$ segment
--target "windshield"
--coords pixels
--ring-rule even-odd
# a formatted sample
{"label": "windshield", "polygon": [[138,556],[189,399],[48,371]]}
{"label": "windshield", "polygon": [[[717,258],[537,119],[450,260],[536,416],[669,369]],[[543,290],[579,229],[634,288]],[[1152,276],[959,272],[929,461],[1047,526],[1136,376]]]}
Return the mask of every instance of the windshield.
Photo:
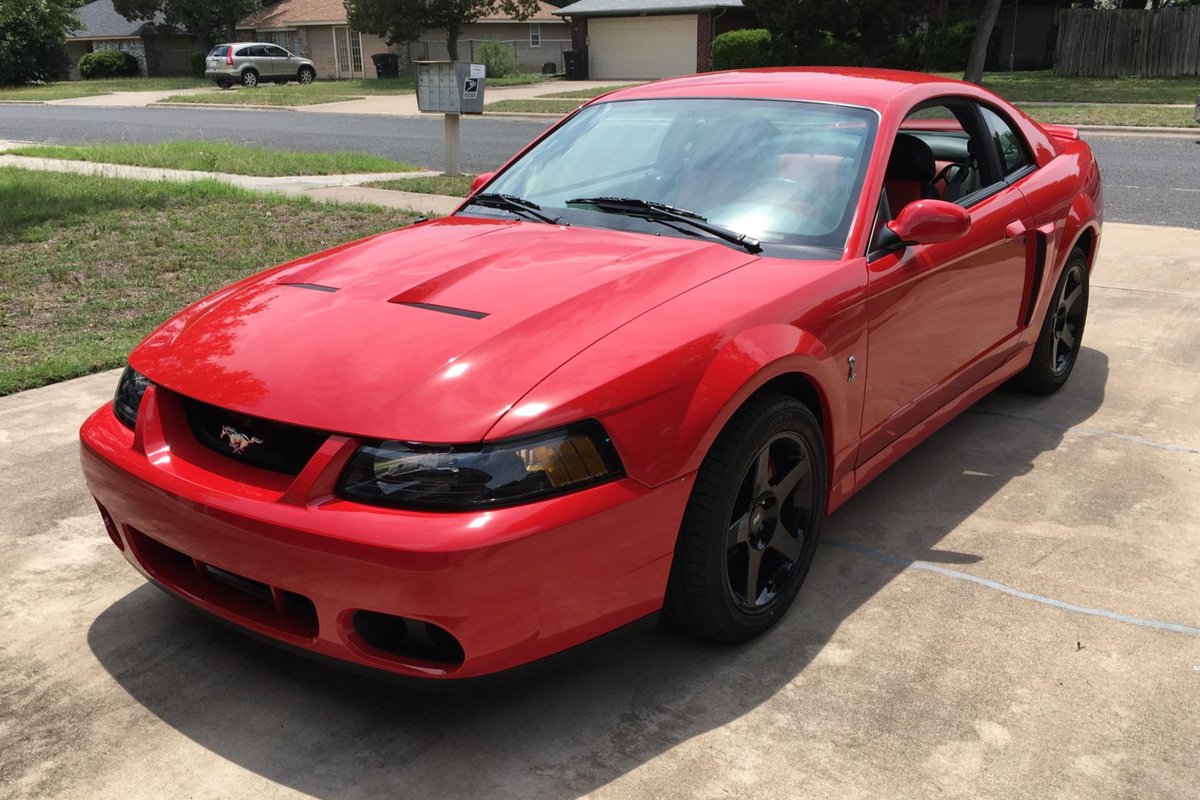
{"label": "windshield", "polygon": [[[806,102],[724,99],[664,99],[609,102],[586,107],[487,186],[487,192],[513,195],[532,202],[573,225],[623,228],[685,236],[638,218],[606,214],[596,208],[568,205],[567,200],[590,197],[622,197],[663,203],[700,214],[712,223],[761,240],[763,244],[840,250],[844,247],[875,129],[877,115],[865,109]],[[469,206],[469,214],[504,216],[505,211]]]}

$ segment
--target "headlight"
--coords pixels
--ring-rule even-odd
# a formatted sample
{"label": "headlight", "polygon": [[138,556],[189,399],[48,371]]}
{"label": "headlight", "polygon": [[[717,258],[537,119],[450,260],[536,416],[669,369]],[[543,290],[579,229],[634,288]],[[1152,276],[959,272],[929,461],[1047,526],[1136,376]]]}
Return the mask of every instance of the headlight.
{"label": "headlight", "polygon": [[480,445],[429,446],[391,440],[366,443],[356,452],[339,480],[338,493],[344,498],[371,504],[430,510],[464,510],[520,504],[589,487],[624,475],[623,470],[611,441],[598,421],[586,422],[524,438]]}
{"label": "headlight", "polygon": [[150,382],[145,376],[127,366],[119,381],[113,404],[113,409],[116,416],[122,423],[131,429],[135,429],[138,412],[143,395]]}

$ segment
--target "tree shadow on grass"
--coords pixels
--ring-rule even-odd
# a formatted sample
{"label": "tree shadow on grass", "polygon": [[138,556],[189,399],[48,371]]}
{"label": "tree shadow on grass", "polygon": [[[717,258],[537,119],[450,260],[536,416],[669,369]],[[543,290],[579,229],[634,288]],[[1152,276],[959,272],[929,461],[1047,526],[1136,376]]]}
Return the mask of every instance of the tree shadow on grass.
{"label": "tree shadow on grass", "polygon": [[[541,677],[462,693],[426,694],[368,680],[283,653],[202,618],[146,585],[101,612],[89,631],[88,643],[102,665],[134,699],[175,729],[220,756],[276,782],[322,799],[387,796],[574,797],[599,788],[685,741],[738,719],[785,689],[830,642],[840,626],[914,560],[970,565],[980,555],[940,551],[937,543],[1013,480],[1030,471],[1037,456],[1058,446],[1066,429],[1089,418],[1102,403],[1108,370],[1104,354],[1084,348],[1070,386],[1053,398],[1033,398],[1003,391],[994,393],[934,436],[862,492],[828,521],[823,545],[799,599],[787,617],[764,637],[738,648],[720,648],[662,629],[634,635]],[[845,545],[884,550],[896,559],[868,559]],[[761,746],[750,732],[746,747]]]}

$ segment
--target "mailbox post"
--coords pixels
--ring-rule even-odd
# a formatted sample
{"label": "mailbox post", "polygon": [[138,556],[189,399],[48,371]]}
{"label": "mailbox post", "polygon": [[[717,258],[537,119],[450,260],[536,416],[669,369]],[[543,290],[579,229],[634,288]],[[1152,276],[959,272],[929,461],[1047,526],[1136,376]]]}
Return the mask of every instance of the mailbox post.
{"label": "mailbox post", "polygon": [[445,115],[445,134],[446,174],[453,176],[460,174],[460,139],[459,122],[461,114],[481,114],[483,110],[484,87],[486,75],[485,65],[450,61],[418,61],[417,66],[417,97],[419,110],[424,113],[441,113]]}

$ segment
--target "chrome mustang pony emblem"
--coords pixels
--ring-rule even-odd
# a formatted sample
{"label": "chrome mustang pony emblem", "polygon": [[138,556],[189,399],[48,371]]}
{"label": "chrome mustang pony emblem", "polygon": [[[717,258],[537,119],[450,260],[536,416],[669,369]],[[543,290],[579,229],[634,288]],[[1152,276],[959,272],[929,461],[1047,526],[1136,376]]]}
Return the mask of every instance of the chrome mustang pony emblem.
{"label": "chrome mustang pony emblem", "polygon": [[231,426],[226,425],[222,427],[220,438],[227,439],[230,447],[233,453],[238,454],[242,453],[252,445],[262,443],[261,439],[256,437],[252,437],[238,431]]}

